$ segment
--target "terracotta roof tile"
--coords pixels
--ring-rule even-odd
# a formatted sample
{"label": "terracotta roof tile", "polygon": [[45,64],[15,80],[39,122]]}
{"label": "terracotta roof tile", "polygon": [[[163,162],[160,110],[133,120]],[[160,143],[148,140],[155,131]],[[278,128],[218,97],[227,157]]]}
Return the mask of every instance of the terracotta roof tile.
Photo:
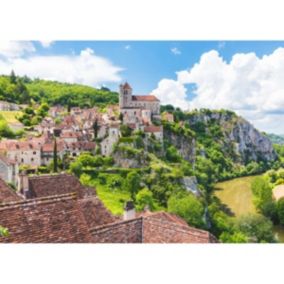
{"label": "terracotta roof tile", "polygon": [[[17,201],[23,199],[19,196],[0,178],[0,204],[4,202]],[[0,225],[1,223],[1,217],[0,219]]]}
{"label": "terracotta roof tile", "polygon": [[149,133],[162,132],[162,128],[161,126],[157,126],[151,125],[152,126],[148,126],[144,127],[144,132]]}
{"label": "terracotta roof tile", "polygon": [[138,95],[140,96],[135,95],[133,97],[132,95],[132,100],[135,101],[140,101],[155,102],[153,101],[159,102],[159,100],[156,96],[152,95]]}

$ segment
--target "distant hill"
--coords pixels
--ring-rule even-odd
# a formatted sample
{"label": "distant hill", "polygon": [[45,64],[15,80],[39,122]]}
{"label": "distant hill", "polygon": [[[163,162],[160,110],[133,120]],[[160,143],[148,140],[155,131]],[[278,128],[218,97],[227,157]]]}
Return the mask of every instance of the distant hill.
{"label": "distant hill", "polygon": [[61,83],[61,82],[36,79],[31,79],[26,76],[20,77],[12,74],[9,76],[0,75],[0,100],[2,100],[19,104],[29,104],[32,100],[39,103],[46,102],[52,105],[60,104],[66,106],[72,106],[89,107],[98,106],[103,107],[110,104],[114,104],[118,103],[118,93],[113,92],[106,88],[97,89],[92,87],[78,84]]}
{"label": "distant hill", "polygon": [[267,134],[267,135],[273,144],[275,144],[284,145],[284,135],[283,135]]}

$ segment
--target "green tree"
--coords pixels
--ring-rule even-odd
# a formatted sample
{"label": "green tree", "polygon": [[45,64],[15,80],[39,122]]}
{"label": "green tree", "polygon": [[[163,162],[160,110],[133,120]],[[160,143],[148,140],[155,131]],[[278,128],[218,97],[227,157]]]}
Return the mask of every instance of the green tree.
{"label": "green tree", "polygon": [[140,176],[137,172],[133,171],[129,173],[128,172],[124,185],[124,189],[129,192],[130,192],[132,200],[135,200],[135,196],[139,190],[140,188]]}
{"label": "green tree", "polygon": [[249,214],[251,215],[246,215],[239,218],[236,223],[236,229],[240,232],[247,236],[249,242],[255,243],[259,243],[263,242],[270,243],[276,242],[273,232],[273,226],[272,222],[268,219],[261,215],[255,214]]}
{"label": "green tree", "polygon": [[83,166],[79,161],[75,161],[71,163],[70,166],[70,171],[73,173],[78,177],[80,177],[80,176],[83,172]]}
{"label": "green tree", "polygon": [[151,211],[154,209],[154,203],[153,194],[148,188],[144,188],[137,193],[136,198],[136,209],[139,211],[143,210],[146,207],[144,206],[148,206]]}
{"label": "green tree", "polygon": [[179,162],[181,161],[181,157],[177,150],[174,146],[169,146],[166,151],[166,159],[171,162]]}
{"label": "green tree", "polygon": [[221,242],[226,243],[246,243],[248,242],[248,238],[244,233],[236,231],[237,232],[233,232],[232,234],[228,232],[223,232],[219,238]]}
{"label": "green tree", "polygon": [[191,194],[189,194],[183,197],[179,197],[174,195],[169,198],[168,203],[168,211],[175,214],[179,215],[181,217],[186,220],[189,225],[203,228],[205,224],[204,223],[204,207],[200,201],[194,196]]}
{"label": "green tree", "polygon": [[16,76],[14,70],[12,70],[10,74],[10,81],[12,84],[16,84],[17,77]]}
{"label": "green tree", "polygon": [[98,121],[98,119],[96,118],[93,124],[94,136],[95,140],[96,138],[97,140],[98,132],[100,128]]}
{"label": "green tree", "polygon": [[58,170],[58,164],[57,149],[57,144],[56,137],[54,138],[54,142],[53,157],[53,172],[55,172],[55,174]]}
{"label": "green tree", "polygon": [[253,181],[251,187],[253,194],[253,201],[255,206],[259,211],[260,212],[266,216],[272,219],[275,219],[276,212],[275,203],[272,198],[272,191],[268,181],[263,177],[256,177]]}
{"label": "green tree", "polygon": [[281,225],[284,225],[284,198],[280,198],[282,199],[278,200],[277,205],[277,212],[279,221]]}

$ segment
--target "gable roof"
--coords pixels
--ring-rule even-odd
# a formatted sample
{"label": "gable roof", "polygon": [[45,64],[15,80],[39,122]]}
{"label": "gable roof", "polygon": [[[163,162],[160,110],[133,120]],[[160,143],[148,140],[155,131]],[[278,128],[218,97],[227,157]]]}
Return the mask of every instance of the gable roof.
{"label": "gable roof", "polygon": [[161,126],[149,125],[151,126],[146,126],[144,127],[144,131],[145,133],[149,133],[162,132],[162,128]]}
{"label": "gable roof", "polygon": [[[17,201],[23,199],[15,193],[0,177],[0,204],[4,202]],[[1,223],[1,218],[0,221]]]}
{"label": "gable roof", "polygon": [[57,174],[55,175],[28,176],[29,186],[30,198],[34,198],[50,196],[61,194],[71,193],[76,192],[80,198],[87,196],[91,196],[95,195],[95,189],[83,186],[75,176],[68,174]]}
{"label": "gable roof", "polygon": [[1,225],[9,230],[9,237],[0,237],[0,242],[27,243],[59,243],[70,242],[83,243],[92,242],[92,238],[90,234],[82,212],[79,209],[76,199],[76,194],[72,193],[71,194],[59,195],[41,198],[34,200],[27,200],[5,204],[0,204],[0,215]]}
{"label": "gable roof", "polygon": [[153,95],[134,95],[133,97],[132,95],[132,100],[135,101],[139,101],[154,102],[159,102],[159,99]]}
{"label": "gable roof", "polygon": [[209,232],[191,227],[182,219],[173,214],[165,212],[158,212],[156,213],[150,213],[144,214],[136,218],[124,221],[121,221],[96,227],[90,230],[95,242],[104,243],[211,243],[218,242],[216,238],[211,234]]}

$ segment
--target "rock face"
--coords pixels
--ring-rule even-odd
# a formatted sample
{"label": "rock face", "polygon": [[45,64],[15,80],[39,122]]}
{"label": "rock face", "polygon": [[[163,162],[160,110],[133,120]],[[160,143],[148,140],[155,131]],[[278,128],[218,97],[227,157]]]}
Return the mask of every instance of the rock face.
{"label": "rock face", "polygon": [[128,155],[130,154],[122,150],[118,150],[113,153],[113,158],[115,162],[115,166],[125,168],[139,168],[147,166],[149,163],[147,156],[147,153],[143,151],[144,152]]}
{"label": "rock face", "polygon": [[261,133],[250,123],[241,117],[230,111],[201,111],[193,114],[188,118],[188,122],[198,135],[197,127],[206,133],[212,134],[212,129],[218,130],[218,137],[216,137],[215,142],[221,145],[224,152],[228,153],[235,162],[245,164],[251,161],[256,161],[258,162],[263,161],[267,162],[277,160],[277,155],[273,148],[272,144],[268,137]]}
{"label": "rock face", "polygon": [[195,161],[196,153],[196,140],[193,138],[189,138],[182,135],[178,135],[165,128],[164,129],[164,139],[165,139],[171,144],[175,146],[181,156],[186,160],[192,163],[196,162]]}
{"label": "rock face", "polygon": [[233,128],[229,133],[227,139],[234,142],[236,147],[236,151],[241,157],[242,161],[246,162],[249,161],[273,161],[277,159],[277,155],[274,150],[271,142],[268,137],[267,137],[262,134],[257,130],[248,122],[240,118],[235,124]]}

